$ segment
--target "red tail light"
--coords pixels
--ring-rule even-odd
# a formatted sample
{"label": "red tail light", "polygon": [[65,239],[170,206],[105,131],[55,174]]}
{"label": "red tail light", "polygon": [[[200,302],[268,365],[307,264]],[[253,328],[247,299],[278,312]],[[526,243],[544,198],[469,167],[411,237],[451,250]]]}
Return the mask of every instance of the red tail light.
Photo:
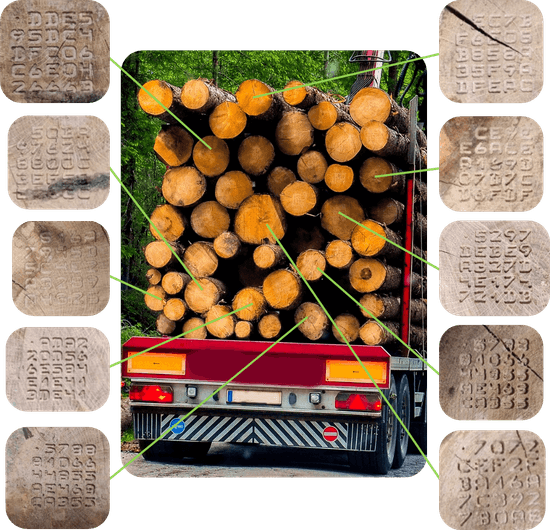
{"label": "red tail light", "polygon": [[143,401],[165,403],[169,403],[173,402],[173,390],[171,386],[149,385],[131,385],[129,394],[130,400],[137,401]]}
{"label": "red tail light", "polygon": [[380,411],[382,407],[382,403],[380,395],[368,394],[354,394],[340,393],[336,396],[335,405],[337,409],[372,411]]}

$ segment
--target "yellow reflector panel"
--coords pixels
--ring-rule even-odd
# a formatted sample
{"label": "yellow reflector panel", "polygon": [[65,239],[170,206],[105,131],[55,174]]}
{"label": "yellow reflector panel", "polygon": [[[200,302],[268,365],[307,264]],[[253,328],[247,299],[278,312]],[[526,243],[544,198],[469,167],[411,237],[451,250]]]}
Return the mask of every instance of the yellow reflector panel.
{"label": "yellow reflector panel", "polygon": [[[132,358],[127,361],[127,373],[161,374],[168,375],[185,375],[186,363],[186,354],[181,354],[155,353],[147,352]],[[130,356],[139,352],[128,352]]]}
{"label": "yellow reflector panel", "polygon": [[[371,380],[359,362],[355,361],[326,360],[326,380],[333,382],[350,382],[371,383]],[[388,377],[388,363],[384,362],[375,362],[361,361],[368,371],[374,381],[378,384],[386,384]]]}

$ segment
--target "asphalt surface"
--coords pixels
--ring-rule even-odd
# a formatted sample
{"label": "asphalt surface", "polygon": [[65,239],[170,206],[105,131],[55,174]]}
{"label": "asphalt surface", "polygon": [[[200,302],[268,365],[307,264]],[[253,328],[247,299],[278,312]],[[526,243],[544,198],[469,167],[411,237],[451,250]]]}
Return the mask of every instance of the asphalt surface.
{"label": "asphalt surface", "polygon": [[[146,461],[141,455],[125,469],[133,475],[141,477],[349,477],[378,476],[354,472],[348,465],[346,454],[340,451],[287,448],[225,444],[212,444],[209,453],[201,460],[184,459],[178,464],[152,462]],[[426,465],[423,456],[409,454],[403,467],[397,470],[392,470],[384,477],[410,477],[419,472]],[[124,465],[134,457],[136,453],[124,451],[120,454]]]}

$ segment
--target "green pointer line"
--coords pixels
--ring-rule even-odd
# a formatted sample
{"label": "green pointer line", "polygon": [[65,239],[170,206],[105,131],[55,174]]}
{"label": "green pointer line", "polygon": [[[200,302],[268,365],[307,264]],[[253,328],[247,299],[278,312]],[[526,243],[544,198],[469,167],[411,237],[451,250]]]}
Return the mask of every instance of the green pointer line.
{"label": "green pointer line", "polygon": [[395,416],[411,440],[417,448],[439,480],[439,475],[419,446],[415,439],[414,439],[405,425],[388,400],[370,374],[366,367],[360,359],[346,338],[328,312],[316,294],[293,261],[288,253],[274,233],[271,229],[268,224],[265,224],[285,254],[287,258],[297,272],[298,272],[305,284],[313,295],[333,325],[338,331],[345,342],[365,372],[384,400],[386,404]]}
{"label": "green pointer line", "polygon": [[413,349],[407,344],[397,335],[390,329],[386,326],[359,302],[352,297],[347,291],[323,271],[319,268],[317,268],[322,274],[336,286],[345,294],[364,311],[370,315],[372,319],[373,319],[388,332],[392,335],[402,344],[410,351],[416,356],[427,366],[435,373],[439,376],[439,372],[434,368],[422,357]]}
{"label": "green pointer line", "polygon": [[346,215],[341,212],[337,212],[342,216],[351,221],[352,221],[363,228],[369,231],[400,249],[405,252],[425,263],[429,265],[439,271],[439,268],[427,261],[392,241],[391,241],[378,233],[353,219]]}
{"label": "green pointer line", "polygon": [[439,170],[439,167],[435,167],[437,168],[421,169],[413,171],[402,172],[394,173],[387,174],[377,175],[373,178],[382,178],[392,176],[403,175],[422,172],[434,171]]}
{"label": "green pointer line", "polygon": [[110,477],[111,480],[113,478],[134,461],[141,455],[156,443],[162,439],[166,434],[170,432],[178,425],[187,418],[194,412],[237,377],[258,360],[272,348],[304,322],[309,317],[305,317],[300,322],[293,327],[273,343],[254,359],[232,377],[196,406],[189,412],[167,430],[161,433],[161,435]]}
{"label": "green pointer line", "polygon": [[110,274],[110,278],[119,282],[147,295],[155,298],[161,301],[163,299],[153,294],[143,290],[137,287],[123,281],[111,275]]}
{"label": "green pointer line", "polygon": [[203,288],[198,282],[181,259],[174,250],[169,244],[164,237],[150,219],[144,211],[140,205],[135,199],[130,192],[122,182],[110,167],[110,170],[113,175],[144,216],[146,218],[156,231],[168,248],[177,259],[202,292]]}
{"label": "green pointer line", "polygon": [[177,336],[171,338],[163,342],[127,357],[110,365],[110,369],[111,368],[129,360],[140,355],[150,351],[156,348],[164,345],[174,340],[182,337],[191,332],[202,328],[217,321],[227,317],[249,307],[253,305],[252,302],[242,307],[208,322],[191,329]]}
{"label": "green pointer line", "polygon": [[283,89],[262,94],[253,96],[253,99],[286,91],[319,84],[329,82],[347,77],[354,76],[368,72],[400,65],[425,59],[437,56],[439,56],[439,53],[434,54],[405,61],[395,63],[391,64],[386,64],[383,66],[365,70],[361,70],[353,73],[346,74],[328,79],[321,80],[296,86]]}
{"label": "green pointer line", "polygon": [[185,128],[192,134],[209,149],[213,149],[202,139],[184,123],[171,111],[166,107],[152,94],[146,89],[135,79],[119,65],[110,57],[110,61],[114,64],[135,83],[143,90],[162,107],[172,116]]}

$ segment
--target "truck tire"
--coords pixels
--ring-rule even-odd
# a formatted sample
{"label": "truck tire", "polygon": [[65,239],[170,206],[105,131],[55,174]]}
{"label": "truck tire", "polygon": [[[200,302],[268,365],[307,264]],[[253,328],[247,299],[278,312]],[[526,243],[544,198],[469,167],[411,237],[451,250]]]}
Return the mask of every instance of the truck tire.
{"label": "truck tire", "polygon": [[[148,461],[166,462],[179,463],[184,457],[189,457],[197,459],[206,456],[211,446],[211,442],[189,442],[167,441],[159,441],[143,453],[143,458]],[[144,450],[153,440],[139,440],[139,444],[140,452]]]}
{"label": "truck tire", "polygon": [[406,431],[398,420],[396,430],[396,444],[395,455],[392,467],[397,470],[403,466],[407,453],[409,441],[409,436],[407,432],[410,428],[411,404],[410,392],[407,375],[403,374],[400,379],[397,389],[397,404],[395,409],[406,428]]}
{"label": "truck tire", "polygon": [[[392,466],[395,454],[396,442],[396,426],[398,422],[396,418],[384,401],[382,416],[379,426],[379,432],[376,450],[372,452],[352,451],[348,452],[348,461],[350,465],[354,470],[367,473],[385,475],[388,473]],[[390,389],[382,391],[395,411],[397,399],[397,390],[395,380],[391,374]]]}

